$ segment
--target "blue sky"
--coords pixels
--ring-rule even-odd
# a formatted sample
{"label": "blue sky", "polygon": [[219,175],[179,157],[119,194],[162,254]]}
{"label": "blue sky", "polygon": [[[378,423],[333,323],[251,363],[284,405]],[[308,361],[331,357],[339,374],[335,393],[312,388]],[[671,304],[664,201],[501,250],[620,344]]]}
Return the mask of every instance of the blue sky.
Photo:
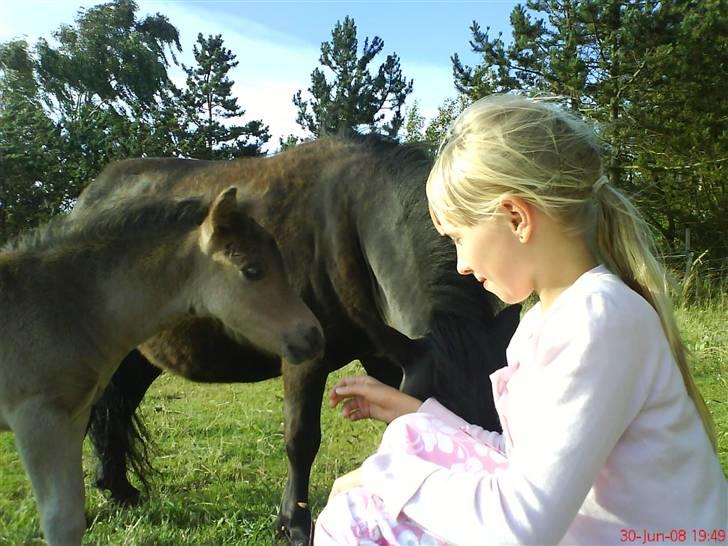
{"label": "blue sky", "polygon": [[[469,52],[470,26],[474,19],[484,28],[489,25],[493,32],[503,31],[505,39],[510,37],[509,14],[518,2],[513,0],[434,1],[416,0],[364,1],[258,0],[138,0],[139,16],[159,12],[165,14],[180,32],[183,53],[177,58],[186,65],[193,65],[192,48],[198,33],[221,35],[240,63],[231,73],[239,103],[247,110],[245,119],[261,119],[270,126],[273,137],[271,144],[277,144],[279,136],[302,133],[295,123],[295,109],[290,98],[299,89],[306,90],[310,84],[310,73],[317,67],[321,42],[329,40],[334,25],[348,15],[355,19],[361,48],[365,37],[378,36],[384,40],[384,49],[374,60],[379,65],[389,53],[396,52],[400,57],[404,76],[414,79],[414,91],[407,102],[417,99],[423,113],[429,117],[445,99],[455,95],[452,79],[450,56],[456,52],[469,64],[477,63],[477,57]],[[95,5],[99,1],[71,0],[0,0],[0,41],[25,36],[32,44],[40,36],[48,37],[61,23],[71,23],[78,9]],[[184,80],[182,70],[175,68],[171,70],[172,78],[180,83]]]}

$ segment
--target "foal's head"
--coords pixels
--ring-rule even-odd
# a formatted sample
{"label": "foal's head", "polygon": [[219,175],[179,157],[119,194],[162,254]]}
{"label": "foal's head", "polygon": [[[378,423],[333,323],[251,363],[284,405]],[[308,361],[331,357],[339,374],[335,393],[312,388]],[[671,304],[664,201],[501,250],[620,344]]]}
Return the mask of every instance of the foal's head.
{"label": "foal's head", "polygon": [[280,252],[274,239],[248,215],[248,204],[237,202],[235,186],[223,192],[216,198],[200,228],[199,245],[205,258],[200,269],[199,280],[201,290],[203,311],[221,320],[228,329],[262,350],[283,356],[287,361],[295,364],[320,356],[324,346],[322,329],[317,319],[288,283]]}

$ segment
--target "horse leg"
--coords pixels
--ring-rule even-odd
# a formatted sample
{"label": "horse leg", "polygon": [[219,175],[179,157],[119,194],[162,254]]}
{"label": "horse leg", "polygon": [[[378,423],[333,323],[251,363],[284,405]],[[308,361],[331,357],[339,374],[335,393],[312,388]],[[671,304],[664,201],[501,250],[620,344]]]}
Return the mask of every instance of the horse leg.
{"label": "horse leg", "polygon": [[86,526],[84,507],[84,489],[82,467],[82,444],[89,412],[84,411],[82,416],[71,417],[42,401],[30,401],[25,403],[13,413],[11,424],[19,454],[30,479],[40,514],[41,526],[49,546],[80,546]]}
{"label": "horse leg", "polygon": [[311,512],[308,506],[308,492],[311,467],[320,445],[321,438],[320,415],[324,389],[328,372],[321,361],[313,363],[298,365],[283,364],[285,438],[288,458],[288,477],[281,504],[278,520],[279,534],[285,537],[292,546],[308,546],[311,540],[312,526]]}
{"label": "horse leg", "polygon": [[138,351],[134,350],[125,357],[101,397],[92,409],[88,433],[97,457],[96,487],[110,491],[112,500],[124,505],[133,505],[139,503],[140,493],[129,481],[127,475],[127,465],[130,464],[146,489],[147,477],[152,470],[148,457],[146,432],[139,418],[135,413],[145,393],[156,378],[161,374],[161,370],[153,365]]}

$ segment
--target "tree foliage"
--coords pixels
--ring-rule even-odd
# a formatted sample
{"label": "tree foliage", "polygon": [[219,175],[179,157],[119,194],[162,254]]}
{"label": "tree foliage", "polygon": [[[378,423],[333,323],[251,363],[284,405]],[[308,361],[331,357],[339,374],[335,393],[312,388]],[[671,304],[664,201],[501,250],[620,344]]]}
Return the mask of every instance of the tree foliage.
{"label": "tree foliage", "polygon": [[61,151],[59,130],[44,110],[40,100],[38,87],[33,76],[33,65],[26,41],[19,40],[0,46],[0,69],[3,75],[0,84],[0,241],[5,233],[16,233],[28,224],[34,225],[57,212],[57,204],[63,202],[64,195],[62,181],[59,176]]}
{"label": "tree foliage", "polygon": [[400,139],[402,142],[409,143],[421,142],[425,139],[424,134],[426,119],[420,112],[419,102],[415,100],[410,107],[405,108],[404,120],[400,135]]}
{"label": "tree foliage", "polygon": [[41,37],[32,49],[23,39],[0,44],[0,155],[2,163],[2,187],[0,191],[0,238],[5,238],[68,208],[83,187],[112,159],[143,153],[164,154],[174,148],[164,128],[164,116],[160,115],[160,104],[170,100],[171,83],[167,77],[168,55],[174,60],[174,52],[180,49],[177,30],[160,14],[138,20],[135,14],[137,7],[133,1],[122,0],[79,11],[74,25],[63,25],[53,34],[54,44]]}
{"label": "tree foliage", "polygon": [[463,65],[457,53],[451,57],[456,88],[472,100],[493,93],[514,91],[532,95],[557,96],[566,106],[592,120],[604,142],[608,160],[607,171],[612,182],[628,189],[638,197],[643,210],[669,246],[680,246],[684,227],[691,226],[699,233],[699,244],[719,254],[728,254],[727,246],[716,245],[715,232],[728,235],[725,212],[727,188],[725,172],[728,155],[728,102],[723,83],[728,76],[728,4],[723,0],[696,1],[620,0],[529,0],[511,13],[513,39],[507,46],[501,34],[494,37],[473,21],[471,49],[480,56],[480,63],[473,67]]}
{"label": "tree foliage", "polygon": [[471,103],[467,96],[461,94],[453,98],[445,99],[443,103],[439,106],[435,115],[430,121],[427,126],[424,133],[424,139],[429,142],[439,145],[445,137],[450,127],[459,114]]}
{"label": "tree foliage", "polygon": [[376,36],[370,41],[366,37],[360,57],[358,49],[357,29],[353,19],[347,16],[343,22],[337,22],[332,32],[332,41],[322,43],[319,61],[322,67],[333,74],[333,80],[327,80],[326,73],[322,68],[315,68],[311,76],[310,99],[304,99],[300,89],[293,97],[294,104],[298,109],[297,124],[317,137],[327,134],[334,134],[341,130],[350,130],[365,125],[369,130],[395,136],[403,123],[402,111],[407,96],[412,92],[413,82],[406,80],[401,70],[399,57],[394,53],[387,56],[374,75],[369,72],[369,65],[385,46],[383,40]]}
{"label": "tree foliage", "polygon": [[36,45],[37,60],[36,67],[37,78],[52,104],[68,117],[73,117],[81,107],[91,105],[117,108],[134,103],[153,108],[157,98],[169,84],[167,69],[169,65],[167,54],[176,62],[174,51],[181,51],[178,32],[165,16],[158,14],[138,20],[136,16],[137,6],[133,0],[120,0],[80,11],[75,25],[62,25],[53,35],[57,42],[55,47],[42,37]]}
{"label": "tree foliage", "polygon": [[242,125],[228,123],[244,113],[232,96],[232,83],[227,72],[237,64],[231,52],[223,48],[221,36],[200,39],[195,51],[198,67],[188,69],[190,87],[177,90],[166,73],[181,49],[177,30],[163,14],[137,18],[137,6],[133,0],[118,0],[79,11],[73,24],[62,24],[49,40],[41,37],[33,47],[21,39],[0,44],[0,241],[70,208],[81,190],[112,160],[130,157],[194,155],[198,157],[233,157],[261,152],[259,146],[268,139],[267,130],[259,120]]}
{"label": "tree foliage", "polygon": [[435,151],[443,141],[449,128],[457,117],[471,102],[466,95],[460,94],[453,98],[446,98],[438,108],[433,117],[428,121],[426,117],[420,113],[418,101],[414,102],[412,107],[407,109],[403,128],[400,134],[400,140],[409,143],[415,143],[420,142],[429,144]]}

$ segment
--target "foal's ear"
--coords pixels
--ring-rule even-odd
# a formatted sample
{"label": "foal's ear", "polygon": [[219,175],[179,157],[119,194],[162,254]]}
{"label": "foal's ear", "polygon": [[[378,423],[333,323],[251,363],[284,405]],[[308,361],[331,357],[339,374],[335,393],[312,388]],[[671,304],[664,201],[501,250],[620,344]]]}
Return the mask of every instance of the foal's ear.
{"label": "foal's ear", "polygon": [[237,211],[237,187],[231,186],[219,194],[215,199],[209,210],[207,215],[201,226],[201,243],[204,249],[208,247],[213,236],[218,232],[230,226],[233,217]]}
{"label": "foal's ear", "polygon": [[211,219],[212,224],[216,227],[229,225],[231,216],[235,214],[237,206],[237,187],[231,186],[219,194],[213,203],[208,214]]}

